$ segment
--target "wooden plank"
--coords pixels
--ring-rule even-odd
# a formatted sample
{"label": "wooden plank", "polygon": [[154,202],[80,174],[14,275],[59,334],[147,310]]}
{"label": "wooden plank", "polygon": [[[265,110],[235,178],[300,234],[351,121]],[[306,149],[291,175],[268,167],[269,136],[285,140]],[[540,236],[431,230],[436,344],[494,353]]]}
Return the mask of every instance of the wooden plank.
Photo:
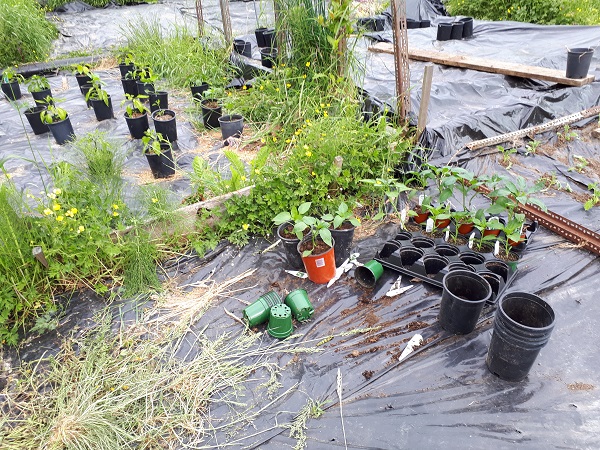
{"label": "wooden plank", "polygon": [[[589,76],[583,79],[573,79],[565,77],[565,71],[558,70],[540,67],[476,57],[466,55],[450,54],[443,52],[432,50],[413,49],[409,49],[409,58],[414,60],[432,62],[438,64],[469,69],[479,71],[507,75],[517,77],[542,80],[570,86],[580,87],[591,83],[595,80],[595,76]],[[378,43],[369,47],[370,51],[377,53],[386,53],[393,54],[393,46],[389,43]]]}

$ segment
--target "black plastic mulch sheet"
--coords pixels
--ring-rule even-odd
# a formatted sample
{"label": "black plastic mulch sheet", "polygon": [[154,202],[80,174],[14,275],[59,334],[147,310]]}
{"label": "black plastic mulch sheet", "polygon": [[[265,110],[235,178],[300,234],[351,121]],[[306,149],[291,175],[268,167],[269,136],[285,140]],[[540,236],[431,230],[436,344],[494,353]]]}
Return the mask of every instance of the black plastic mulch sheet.
{"label": "black plastic mulch sheet", "polygon": [[[568,87],[545,82],[438,65],[434,65],[432,90],[428,110],[427,127],[423,137],[424,145],[434,150],[434,158],[442,157],[446,160],[455,152],[471,141],[486,138],[540,124],[600,104],[600,85],[598,81],[584,87]],[[562,70],[566,69],[567,47],[594,47],[600,45],[600,27],[566,26],[543,26],[513,22],[487,22],[475,21],[473,38],[440,42],[436,40],[437,27],[408,30],[409,47],[414,48],[468,55]],[[395,93],[393,55],[369,53],[366,57],[367,74],[363,86],[372,96],[393,105]],[[427,63],[410,60],[411,95],[411,111],[417,115],[420,103],[423,68]],[[592,60],[589,74],[600,76],[600,54],[597,50]],[[379,40],[392,42],[391,31],[369,34]],[[451,18],[439,18],[438,21],[447,21]]]}

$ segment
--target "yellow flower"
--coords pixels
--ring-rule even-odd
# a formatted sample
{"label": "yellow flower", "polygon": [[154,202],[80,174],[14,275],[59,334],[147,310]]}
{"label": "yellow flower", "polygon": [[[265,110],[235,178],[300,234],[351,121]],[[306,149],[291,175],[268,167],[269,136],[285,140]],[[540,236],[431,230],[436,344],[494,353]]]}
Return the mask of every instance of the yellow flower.
{"label": "yellow flower", "polygon": [[278,88],[276,88],[275,91],[278,92],[281,90]]}
{"label": "yellow flower", "polygon": [[303,74],[303,78],[306,79],[307,78],[306,74]]}
{"label": "yellow flower", "polygon": [[247,86],[245,85],[243,85],[242,89],[245,90],[247,90]]}
{"label": "yellow flower", "polygon": [[328,103],[325,105],[328,107],[332,106]]}
{"label": "yellow flower", "polygon": [[12,174],[8,173],[6,173],[6,175],[7,179],[11,180],[10,179],[14,176]]}
{"label": "yellow flower", "polygon": [[60,195],[62,194],[62,190],[59,188],[57,188],[53,190],[53,193],[56,195]]}
{"label": "yellow flower", "polygon": [[124,385],[123,384],[122,389],[126,391],[127,389],[128,391],[129,387],[128,385]]}
{"label": "yellow flower", "polygon": [[241,181],[246,181],[247,177],[246,179],[246,176],[241,176]]}
{"label": "yellow flower", "polygon": [[286,139],[286,141],[284,141],[288,144],[292,142],[291,141],[290,139]]}
{"label": "yellow flower", "polygon": [[64,217],[61,215],[60,215],[56,217],[56,221],[59,221],[60,222],[64,220]]}
{"label": "yellow flower", "polygon": [[152,203],[157,203],[158,201],[158,199],[156,198],[152,198]]}
{"label": "yellow flower", "polygon": [[274,136],[272,137],[273,141],[273,142],[277,142],[277,138]]}
{"label": "yellow flower", "polygon": [[299,135],[302,131],[302,129],[298,129],[297,131],[296,129],[295,135]]}
{"label": "yellow flower", "polygon": [[249,224],[246,223],[242,225],[242,229],[245,231],[247,231],[249,228]]}
{"label": "yellow flower", "polygon": [[289,84],[288,82],[286,85],[287,88],[290,88],[291,86],[290,82]]}
{"label": "yellow flower", "polygon": [[61,208],[60,204],[54,203],[53,206],[53,210],[56,211],[60,210]]}
{"label": "yellow flower", "polygon": [[259,91],[260,89],[261,91],[265,89],[264,88],[262,85],[259,87]]}
{"label": "yellow flower", "polygon": [[324,103],[320,103],[320,107],[323,108],[325,108],[325,104]]}
{"label": "yellow flower", "polygon": [[82,225],[81,224],[78,228],[78,233],[82,233],[81,232],[85,231],[85,227]]}
{"label": "yellow flower", "polygon": [[311,174],[312,176],[316,176],[316,174],[313,170]]}
{"label": "yellow flower", "polygon": [[306,157],[307,156],[308,157],[312,156],[312,152],[308,150],[305,152]]}
{"label": "yellow flower", "polygon": [[113,209],[117,210],[119,209],[119,205],[115,204],[113,204],[112,207]]}
{"label": "yellow flower", "polygon": [[230,96],[233,94],[231,92],[227,92],[227,95]]}
{"label": "yellow flower", "polygon": [[324,110],[323,115],[326,119],[328,117],[328,113],[329,112],[325,111]]}
{"label": "yellow flower", "polygon": [[310,67],[311,64],[310,61],[307,61],[305,65],[307,66],[305,67]]}
{"label": "yellow flower", "polygon": [[115,210],[112,214],[114,218],[115,217],[119,216],[119,213],[116,211]]}
{"label": "yellow flower", "polygon": [[260,170],[258,168],[254,170],[255,174],[260,174]]}
{"label": "yellow flower", "polygon": [[303,149],[308,150],[309,150],[309,146],[305,144],[303,145]]}
{"label": "yellow flower", "polygon": [[51,209],[47,208],[43,211],[46,216],[53,214],[53,211]]}
{"label": "yellow flower", "polygon": [[264,138],[261,138],[261,143],[264,143],[262,144],[266,143],[266,140]]}

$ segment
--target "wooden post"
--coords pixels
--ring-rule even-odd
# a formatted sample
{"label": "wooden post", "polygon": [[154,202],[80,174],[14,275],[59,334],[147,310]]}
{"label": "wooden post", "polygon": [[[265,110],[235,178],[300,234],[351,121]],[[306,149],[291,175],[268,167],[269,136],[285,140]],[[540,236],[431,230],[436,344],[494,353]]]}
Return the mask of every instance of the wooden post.
{"label": "wooden post", "polygon": [[410,107],[410,94],[409,89],[410,85],[410,81],[408,61],[408,41],[406,25],[406,0],[391,0],[392,20],[393,37],[396,86],[397,104],[397,114],[399,124],[405,123]]}
{"label": "wooden post", "polygon": [[423,77],[423,82],[422,86],[421,99],[419,110],[416,141],[418,142],[421,135],[426,125],[427,121],[427,114],[431,91],[432,84],[433,70],[433,65],[429,64],[430,65],[425,66]]}
{"label": "wooden post", "polygon": [[198,37],[202,37],[204,34],[204,21],[203,16],[202,1],[200,0],[196,0],[195,2],[195,6],[197,18],[198,28]]}
{"label": "wooden post", "polygon": [[228,45],[232,45],[233,42],[232,33],[231,21],[229,9],[229,4],[228,0],[219,0],[222,18],[223,30],[227,46]]}

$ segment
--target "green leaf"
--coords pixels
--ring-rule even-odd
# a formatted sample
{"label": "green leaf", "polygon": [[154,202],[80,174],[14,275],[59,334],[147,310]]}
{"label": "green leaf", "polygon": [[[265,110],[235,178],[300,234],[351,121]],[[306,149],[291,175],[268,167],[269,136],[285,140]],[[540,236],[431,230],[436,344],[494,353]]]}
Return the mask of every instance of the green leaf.
{"label": "green leaf", "polygon": [[348,210],[348,206],[345,202],[341,202],[338,208],[338,212],[340,215],[345,214]]}
{"label": "green leaf", "polygon": [[302,203],[298,208],[298,212],[303,215],[307,213],[311,205],[311,202],[304,202],[306,203]]}
{"label": "green leaf", "polygon": [[290,220],[291,220],[291,214],[288,212],[282,212],[273,218],[273,222],[277,225],[279,225]]}
{"label": "green leaf", "polygon": [[333,228],[336,229],[343,223],[344,219],[340,216],[336,216],[333,220]]}
{"label": "green leaf", "polygon": [[331,214],[324,214],[321,219],[324,221],[330,222],[330,221],[334,220],[334,216]]}
{"label": "green leaf", "polygon": [[319,234],[322,239],[325,243],[331,247],[333,246],[332,242],[332,238],[330,230],[326,228],[323,228],[319,230]]}

